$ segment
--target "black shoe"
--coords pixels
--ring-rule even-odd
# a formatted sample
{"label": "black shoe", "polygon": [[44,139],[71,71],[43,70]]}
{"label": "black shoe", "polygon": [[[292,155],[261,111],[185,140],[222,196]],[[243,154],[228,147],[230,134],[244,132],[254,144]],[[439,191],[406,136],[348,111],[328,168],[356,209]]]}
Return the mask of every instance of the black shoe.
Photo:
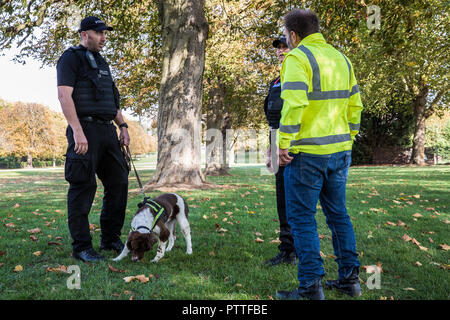
{"label": "black shoe", "polygon": [[308,287],[300,287],[292,291],[277,291],[276,295],[278,299],[289,300],[301,300],[305,299],[314,300],[325,300],[325,298],[322,287],[321,280],[322,279],[318,279],[314,284]]}
{"label": "black shoe", "polygon": [[121,253],[124,247],[124,246],[123,242],[119,239],[118,240],[111,242],[103,242],[103,240],[101,241],[100,246],[100,251],[105,250],[116,250],[114,251]]}
{"label": "black shoe", "polygon": [[78,252],[73,252],[73,257],[76,259],[81,260],[85,262],[96,262],[104,259],[104,257],[97,253],[93,248],[91,248]]}
{"label": "black shoe", "polygon": [[325,289],[335,289],[342,293],[346,294],[353,297],[362,296],[361,288],[359,282],[359,268],[354,268],[351,274],[348,278],[344,279],[336,280],[327,280],[325,283]]}
{"label": "black shoe", "polygon": [[295,252],[291,252],[289,253],[285,251],[281,251],[273,258],[264,262],[265,266],[272,266],[277,265],[283,263],[296,265],[297,263],[297,257]]}

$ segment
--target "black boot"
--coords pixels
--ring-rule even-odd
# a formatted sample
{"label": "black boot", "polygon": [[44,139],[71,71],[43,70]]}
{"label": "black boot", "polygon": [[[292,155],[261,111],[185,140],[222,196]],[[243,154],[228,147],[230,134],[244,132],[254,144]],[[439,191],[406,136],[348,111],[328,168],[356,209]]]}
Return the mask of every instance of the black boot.
{"label": "black boot", "polygon": [[115,241],[111,242],[107,242],[102,239],[100,245],[100,251],[105,250],[116,250],[114,251],[121,253],[124,247],[124,246],[123,242],[119,239]]}
{"label": "black boot", "polygon": [[292,300],[301,300],[305,299],[314,300],[325,300],[321,282],[321,278],[319,278],[314,284],[308,287],[300,287],[292,291],[277,291],[276,295],[279,299]]}
{"label": "black boot", "polygon": [[280,251],[274,258],[273,258],[264,262],[265,266],[272,266],[277,265],[283,263],[296,265],[297,263],[297,257],[295,252]]}
{"label": "black boot", "polygon": [[359,282],[359,268],[357,267],[353,269],[351,274],[348,278],[344,279],[336,280],[327,280],[325,283],[325,289],[335,289],[342,293],[346,294],[353,297],[360,296],[362,295],[361,288]]}
{"label": "black boot", "polygon": [[99,254],[92,248],[89,248],[79,252],[74,251],[73,253],[73,257],[76,259],[81,260],[85,262],[96,262],[104,259],[104,257]]}

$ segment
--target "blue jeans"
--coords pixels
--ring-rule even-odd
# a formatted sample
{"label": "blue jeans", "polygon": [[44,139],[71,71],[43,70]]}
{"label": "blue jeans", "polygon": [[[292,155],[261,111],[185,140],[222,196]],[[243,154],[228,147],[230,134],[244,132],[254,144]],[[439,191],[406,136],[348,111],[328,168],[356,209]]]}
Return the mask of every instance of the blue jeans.
{"label": "blue jeans", "polygon": [[327,155],[317,155],[301,153],[293,155],[294,159],[286,167],[284,172],[287,216],[291,229],[297,254],[299,258],[298,273],[299,285],[306,288],[324,276],[323,261],[320,255],[320,244],[315,217],[317,202],[320,201],[328,225],[332,232],[332,241],[334,249],[335,260],[338,264],[338,271],[339,279],[347,278],[355,267],[360,267],[356,250],[356,242],[352,224],[347,213],[345,196],[348,171],[351,161],[351,150]]}

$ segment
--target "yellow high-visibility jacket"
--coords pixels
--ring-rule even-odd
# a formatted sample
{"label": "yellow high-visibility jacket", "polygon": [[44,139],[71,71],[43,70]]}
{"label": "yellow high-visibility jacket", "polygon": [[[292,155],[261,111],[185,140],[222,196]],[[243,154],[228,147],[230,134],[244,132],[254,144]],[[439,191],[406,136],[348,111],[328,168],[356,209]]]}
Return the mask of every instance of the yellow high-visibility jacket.
{"label": "yellow high-visibility jacket", "polygon": [[284,101],[281,116],[279,132],[279,147],[295,154],[301,152],[313,154],[329,154],[352,149],[353,140],[359,131],[362,107],[363,108],[358,87],[351,62],[348,58],[326,42],[321,33],[314,33],[304,38],[297,47],[286,54],[281,69],[281,82],[282,90],[281,97]]}

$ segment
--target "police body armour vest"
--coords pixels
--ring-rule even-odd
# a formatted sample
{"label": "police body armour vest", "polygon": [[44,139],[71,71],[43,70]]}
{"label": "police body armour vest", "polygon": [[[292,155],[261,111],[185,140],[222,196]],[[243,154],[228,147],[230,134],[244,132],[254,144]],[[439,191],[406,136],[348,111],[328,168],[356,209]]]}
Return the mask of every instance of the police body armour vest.
{"label": "police body armour vest", "polygon": [[76,54],[80,63],[79,72],[72,96],[78,117],[93,116],[98,116],[110,120],[114,119],[118,109],[117,100],[114,95],[114,83],[110,71],[109,66],[99,53],[96,60],[93,53],[89,52],[84,46],[76,46],[69,49]]}
{"label": "police body armour vest", "polygon": [[277,80],[272,81],[269,92],[268,102],[267,109],[267,119],[269,123],[269,126],[275,129],[278,129],[281,116],[281,110],[283,106],[283,101],[280,96],[281,96],[281,83],[280,78],[275,79]]}

